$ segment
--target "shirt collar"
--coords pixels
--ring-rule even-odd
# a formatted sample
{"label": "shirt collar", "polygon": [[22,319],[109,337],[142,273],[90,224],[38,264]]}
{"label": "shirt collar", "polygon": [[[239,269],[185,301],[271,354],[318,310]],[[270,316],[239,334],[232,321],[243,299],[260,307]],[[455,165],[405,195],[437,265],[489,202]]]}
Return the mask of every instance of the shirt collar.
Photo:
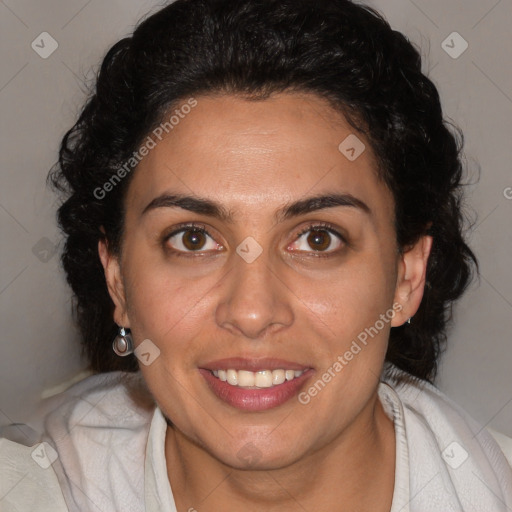
{"label": "shirt collar", "polygon": [[[163,510],[170,512],[177,512],[176,507],[168,477],[165,453],[165,438],[168,425],[160,409],[156,407],[151,423],[146,449],[145,466],[145,500],[146,512],[159,512]],[[388,384],[381,382],[378,389],[378,396],[388,417],[393,421],[394,425],[396,445],[395,480],[391,512],[409,512],[409,458],[404,421],[404,413],[401,401],[397,394]]]}
{"label": "shirt collar", "polygon": [[378,389],[378,396],[388,417],[393,421],[395,433],[396,452],[395,461],[395,480],[391,512],[409,512],[410,495],[409,472],[409,453],[405,427],[404,412],[402,403],[399,397],[392,387],[385,383],[381,382]]}
{"label": "shirt collar", "polygon": [[164,416],[157,405],[151,422],[146,450],[145,467],[145,508],[146,512],[159,512],[163,510],[170,512],[177,512],[175,503],[168,477],[165,453],[165,441],[167,426]]}

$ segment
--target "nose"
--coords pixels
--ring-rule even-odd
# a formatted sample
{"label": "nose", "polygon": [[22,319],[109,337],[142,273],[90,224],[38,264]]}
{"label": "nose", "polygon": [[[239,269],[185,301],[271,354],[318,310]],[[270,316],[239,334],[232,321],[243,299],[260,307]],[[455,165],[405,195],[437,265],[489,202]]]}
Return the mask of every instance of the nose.
{"label": "nose", "polygon": [[216,321],[219,326],[235,334],[244,336],[251,339],[263,338],[267,333],[276,332],[293,324],[294,317],[289,295],[288,289],[276,273],[269,265],[267,258],[263,254],[253,262],[248,263],[236,255],[233,270],[227,274],[221,297],[216,309]]}

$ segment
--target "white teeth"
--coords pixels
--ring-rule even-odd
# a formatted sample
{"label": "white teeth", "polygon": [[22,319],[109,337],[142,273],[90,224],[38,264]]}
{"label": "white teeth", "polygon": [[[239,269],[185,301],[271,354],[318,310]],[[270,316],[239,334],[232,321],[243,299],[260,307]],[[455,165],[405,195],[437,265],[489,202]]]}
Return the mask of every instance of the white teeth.
{"label": "white teeth", "polygon": [[285,371],[280,369],[276,370],[273,370],[272,375],[272,383],[275,385],[282,384],[285,380]]}
{"label": "white teeth", "polygon": [[305,370],[286,370],[282,369],[270,370],[262,370],[255,372],[244,370],[226,369],[228,370],[212,370],[213,375],[222,381],[226,381],[229,385],[250,388],[269,388],[301,376]]}
{"label": "white teeth", "polygon": [[238,385],[246,387],[254,386],[255,384],[255,375],[252,371],[239,370],[238,373]]}
{"label": "white teeth", "polygon": [[258,371],[255,375],[255,383],[256,387],[263,388],[267,388],[272,386],[273,385],[272,380],[272,371],[268,370],[263,370],[265,371]]}
{"label": "white teeth", "polygon": [[236,370],[230,369],[228,370],[227,371],[227,382],[230,384],[234,386],[238,385],[238,373]]}

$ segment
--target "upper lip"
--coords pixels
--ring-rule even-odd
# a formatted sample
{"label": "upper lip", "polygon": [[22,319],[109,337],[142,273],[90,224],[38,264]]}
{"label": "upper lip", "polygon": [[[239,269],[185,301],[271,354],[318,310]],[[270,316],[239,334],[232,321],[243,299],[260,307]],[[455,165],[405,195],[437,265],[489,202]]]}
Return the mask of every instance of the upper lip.
{"label": "upper lip", "polygon": [[252,371],[255,372],[263,370],[270,370],[279,369],[300,371],[309,369],[311,366],[275,358],[254,358],[232,357],[212,361],[200,366],[201,368],[211,370],[224,370],[231,369]]}

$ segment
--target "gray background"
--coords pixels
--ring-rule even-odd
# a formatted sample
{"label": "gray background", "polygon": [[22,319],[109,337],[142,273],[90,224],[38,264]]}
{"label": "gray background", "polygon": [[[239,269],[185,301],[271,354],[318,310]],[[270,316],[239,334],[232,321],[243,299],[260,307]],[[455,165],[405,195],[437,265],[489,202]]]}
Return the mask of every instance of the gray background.
{"label": "gray background", "polygon": [[[60,138],[73,123],[84,98],[85,84],[91,80],[107,48],[130,32],[145,13],[159,9],[156,1],[116,0],[0,0],[0,100],[1,122],[0,229],[0,315],[1,337],[0,376],[0,425],[28,421],[41,397],[50,395],[83,375],[84,361],[80,360],[77,334],[70,319],[70,293],[59,265],[60,236],[55,225],[55,196],[45,186],[46,173],[56,160]],[[511,158],[512,110],[512,65],[510,56],[512,17],[512,0],[377,0],[368,3],[383,12],[393,27],[403,32],[421,48],[425,69],[439,88],[446,115],[463,129],[466,139],[465,152],[472,182],[476,181],[478,165],[482,168],[480,183],[468,187],[468,205],[478,218],[468,238],[481,263],[481,281],[473,284],[455,310],[455,326],[449,336],[450,345],[442,364],[438,386],[481,422],[512,437],[512,274],[509,268],[512,251],[512,188]],[[59,43],[56,51],[44,60],[30,45],[46,31]],[[441,47],[446,38],[452,53],[460,51],[462,40],[448,36],[455,30],[469,43],[466,51],[454,59]]]}

